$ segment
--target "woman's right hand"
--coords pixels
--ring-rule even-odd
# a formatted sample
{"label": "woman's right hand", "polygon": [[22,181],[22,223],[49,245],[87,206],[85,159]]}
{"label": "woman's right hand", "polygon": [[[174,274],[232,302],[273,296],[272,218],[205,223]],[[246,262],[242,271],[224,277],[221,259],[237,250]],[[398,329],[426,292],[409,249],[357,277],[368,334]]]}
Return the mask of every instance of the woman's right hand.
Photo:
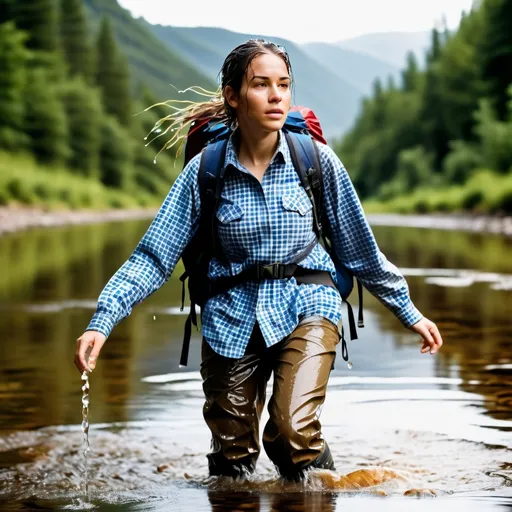
{"label": "woman's right hand", "polygon": [[[105,335],[97,331],[92,331],[87,331],[76,340],[76,349],[74,362],[76,366],[81,374],[85,371],[91,372],[95,367],[97,359],[106,340]],[[90,349],[91,350],[87,358],[86,355]]]}

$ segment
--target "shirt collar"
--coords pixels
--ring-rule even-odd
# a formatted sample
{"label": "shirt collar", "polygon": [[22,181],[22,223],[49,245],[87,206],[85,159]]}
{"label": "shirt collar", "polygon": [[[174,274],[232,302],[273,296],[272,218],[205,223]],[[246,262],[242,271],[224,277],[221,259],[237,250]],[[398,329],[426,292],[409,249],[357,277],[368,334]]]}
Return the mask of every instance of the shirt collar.
{"label": "shirt collar", "polygon": [[[239,135],[236,130],[229,138],[226,150],[225,166],[231,165],[240,170],[245,169],[240,163],[237,156],[238,139]],[[279,140],[278,145],[270,164],[279,163],[288,163],[291,159],[287,142],[281,129],[278,133]]]}

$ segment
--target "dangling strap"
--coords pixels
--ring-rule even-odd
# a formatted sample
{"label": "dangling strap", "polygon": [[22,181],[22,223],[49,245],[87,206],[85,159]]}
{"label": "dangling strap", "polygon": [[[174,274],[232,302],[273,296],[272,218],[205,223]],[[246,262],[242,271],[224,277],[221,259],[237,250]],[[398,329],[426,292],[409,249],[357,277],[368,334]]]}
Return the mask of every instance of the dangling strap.
{"label": "dangling strap", "polygon": [[346,341],[344,335],[344,329],[342,325],[340,336],[341,344],[341,351],[343,359],[347,362],[349,357],[348,354],[348,350]]}
{"label": "dangling strap", "polygon": [[185,297],[185,281],[189,276],[189,275],[188,271],[186,271],[180,276],[179,280],[180,279],[182,283],[182,302],[180,310],[182,313],[184,309]]}
{"label": "dangling strap", "polygon": [[346,304],[348,313],[349,327],[351,341],[352,340],[358,339],[356,328],[354,315],[352,307],[349,302],[344,299],[343,298],[343,302]]}
{"label": "dangling strap", "polygon": [[363,288],[361,282],[357,279],[356,278],[357,283],[359,300],[358,311],[358,327],[362,328],[363,326],[364,328],[363,309]]}
{"label": "dangling strap", "polygon": [[[189,349],[190,342],[191,336],[192,312],[192,307],[190,312],[185,323],[184,331],[184,335],[181,354],[180,361],[180,367],[187,366]],[[195,313],[195,306],[194,308],[193,308]]]}
{"label": "dangling strap", "polygon": [[193,302],[191,302],[190,308],[190,312],[191,320],[193,325],[196,326],[197,330],[199,330],[199,325],[198,327],[196,308],[195,310],[196,304]]}

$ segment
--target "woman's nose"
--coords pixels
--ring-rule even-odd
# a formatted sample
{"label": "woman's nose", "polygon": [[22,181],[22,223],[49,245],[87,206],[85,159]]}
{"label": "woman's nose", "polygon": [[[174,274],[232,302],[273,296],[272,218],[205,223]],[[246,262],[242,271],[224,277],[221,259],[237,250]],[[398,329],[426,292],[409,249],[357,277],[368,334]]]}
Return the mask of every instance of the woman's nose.
{"label": "woman's nose", "polygon": [[282,98],[281,92],[277,86],[275,86],[270,88],[270,92],[269,101],[272,102],[279,102],[283,99]]}

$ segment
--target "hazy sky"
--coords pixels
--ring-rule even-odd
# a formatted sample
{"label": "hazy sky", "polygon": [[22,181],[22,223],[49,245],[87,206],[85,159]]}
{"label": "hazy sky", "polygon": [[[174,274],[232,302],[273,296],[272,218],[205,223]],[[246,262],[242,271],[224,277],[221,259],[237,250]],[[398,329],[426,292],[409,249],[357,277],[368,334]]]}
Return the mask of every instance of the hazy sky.
{"label": "hazy sky", "polygon": [[307,0],[260,0],[255,1],[239,0],[188,0],[171,1],[161,0],[119,0],[119,3],[136,17],[142,16],[151,23],[178,26],[200,26],[219,27],[243,33],[255,33],[267,36],[279,36],[299,43],[313,41],[333,42],[367,33],[396,31],[403,32],[411,32],[431,29],[445,15],[450,28],[456,28],[462,11],[471,9],[472,0]]}

